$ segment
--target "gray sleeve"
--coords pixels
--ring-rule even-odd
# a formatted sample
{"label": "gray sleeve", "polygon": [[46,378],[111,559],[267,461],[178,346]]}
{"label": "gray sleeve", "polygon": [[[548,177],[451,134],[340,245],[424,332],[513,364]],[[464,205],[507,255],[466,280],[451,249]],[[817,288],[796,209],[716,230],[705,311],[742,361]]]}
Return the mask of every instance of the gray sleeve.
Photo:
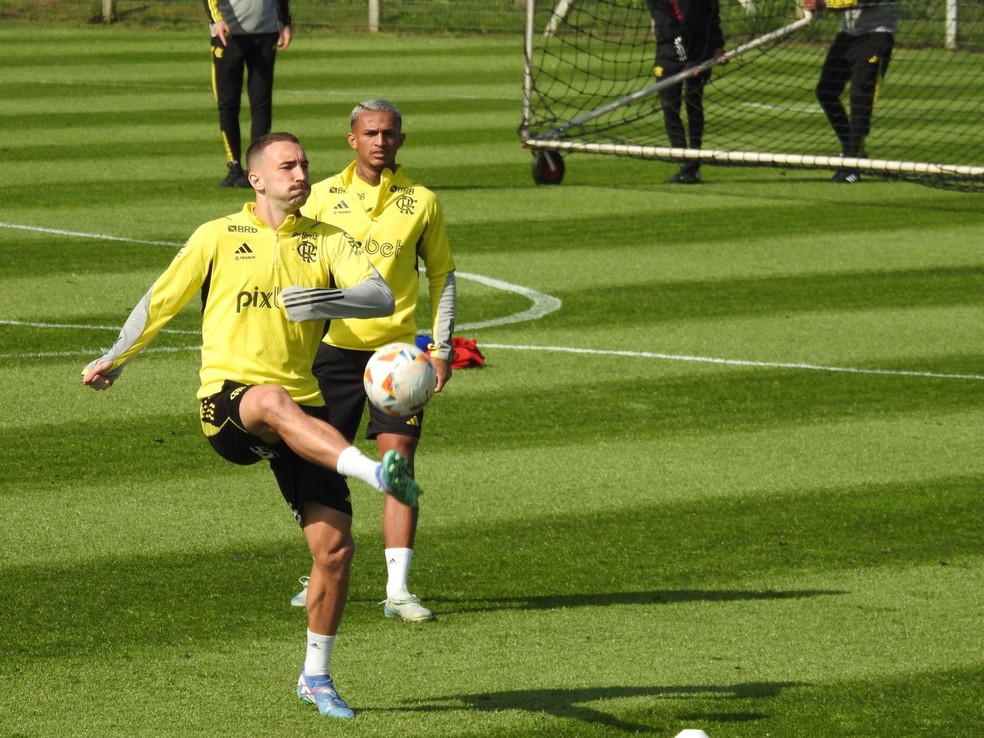
{"label": "gray sleeve", "polygon": [[[138,340],[144,335],[148,320],[151,291],[148,290],[131,312],[123,326],[117,339],[111,348],[106,354],[87,365],[86,370],[90,369],[99,363],[109,360],[115,363],[119,358],[136,344]],[[110,371],[104,373],[107,377],[114,378],[119,377],[129,359]]]}
{"label": "gray sleeve", "polygon": [[447,275],[443,283],[437,303],[436,316],[433,328],[434,333],[433,338],[432,350],[437,358],[449,359],[452,352],[452,339],[454,328],[454,318],[456,314],[456,285],[455,274],[452,270]]}
{"label": "gray sleeve", "polygon": [[367,318],[391,315],[395,309],[395,299],[391,290],[379,273],[374,269],[371,277],[353,287],[347,288],[308,288],[293,286],[285,288],[282,293],[282,300],[290,319],[297,322],[346,318]]}

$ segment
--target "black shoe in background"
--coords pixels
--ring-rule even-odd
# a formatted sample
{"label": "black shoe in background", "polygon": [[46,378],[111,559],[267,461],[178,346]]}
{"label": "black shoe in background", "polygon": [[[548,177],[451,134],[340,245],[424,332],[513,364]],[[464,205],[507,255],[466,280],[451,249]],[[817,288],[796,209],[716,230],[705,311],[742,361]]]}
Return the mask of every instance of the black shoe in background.
{"label": "black shoe in background", "polygon": [[228,172],[226,176],[217,186],[221,188],[251,188],[248,178],[238,161],[228,164]]}

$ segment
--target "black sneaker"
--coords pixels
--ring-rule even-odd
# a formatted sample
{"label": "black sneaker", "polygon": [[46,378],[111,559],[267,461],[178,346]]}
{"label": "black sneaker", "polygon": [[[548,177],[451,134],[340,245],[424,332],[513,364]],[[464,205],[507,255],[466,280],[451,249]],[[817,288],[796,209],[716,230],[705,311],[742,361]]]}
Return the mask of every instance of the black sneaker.
{"label": "black sneaker", "polygon": [[832,176],[832,181],[835,183],[845,183],[850,184],[857,183],[861,181],[860,173],[855,170],[839,170]]}
{"label": "black sneaker", "polygon": [[217,186],[221,188],[251,188],[248,178],[246,174],[238,162],[228,163],[228,174]]}
{"label": "black sneaker", "polygon": [[701,182],[701,176],[699,166],[684,164],[675,175],[666,180],[666,183],[675,184],[696,184]]}

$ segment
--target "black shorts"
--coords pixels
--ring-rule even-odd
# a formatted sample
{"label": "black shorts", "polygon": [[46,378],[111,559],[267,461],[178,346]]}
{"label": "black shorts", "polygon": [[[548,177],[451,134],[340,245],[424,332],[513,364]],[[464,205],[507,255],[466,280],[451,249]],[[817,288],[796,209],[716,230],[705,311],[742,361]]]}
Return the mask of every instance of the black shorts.
{"label": "black shorts", "polygon": [[[301,512],[304,501],[313,501],[347,514],[352,514],[349,488],[344,477],[336,472],[303,459],[283,442],[271,445],[246,431],[241,420],[239,406],[242,398],[250,386],[226,381],[221,391],[202,400],[200,414],[203,431],[213,448],[223,459],[239,465],[249,465],[265,459],[269,462],[283,496],[298,522],[302,523]],[[326,408],[301,406],[302,410],[309,415],[328,422]]]}
{"label": "black shorts", "polygon": [[[344,349],[321,343],[313,365],[313,372],[319,383],[328,411],[328,422],[340,431],[345,438],[352,442],[358,430],[367,401],[363,381],[366,364],[374,352],[368,351]],[[369,420],[365,438],[373,440],[383,433],[400,435],[420,439],[424,416],[423,410],[411,416],[395,417],[387,414],[369,404]]]}

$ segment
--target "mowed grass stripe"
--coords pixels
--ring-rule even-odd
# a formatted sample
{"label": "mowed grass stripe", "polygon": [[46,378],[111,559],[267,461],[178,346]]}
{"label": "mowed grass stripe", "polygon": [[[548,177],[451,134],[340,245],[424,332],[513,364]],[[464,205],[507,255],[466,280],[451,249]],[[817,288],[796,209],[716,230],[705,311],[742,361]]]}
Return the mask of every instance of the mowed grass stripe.
{"label": "mowed grass stripe", "polygon": [[[215,118],[213,93],[206,83],[198,86],[186,85],[174,89],[152,88],[141,93],[139,104],[120,110],[120,86],[103,87],[90,85],[91,96],[84,101],[69,102],[57,112],[36,112],[49,98],[62,99],[69,89],[45,89],[46,95],[33,95],[18,106],[9,108],[0,118],[8,125],[20,127],[27,131],[50,128],[53,134],[72,126],[88,136],[95,137],[132,126],[145,127],[156,121],[163,130],[186,121]],[[468,132],[475,129],[506,127],[514,138],[519,121],[516,111],[519,94],[501,95],[506,90],[476,86],[471,88],[467,96],[452,97],[453,115],[439,114],[449,106],[449,95],[444,87],[440,95],[426,97],[419,94],[409,101],[403,101],[391,88],[390,95],[400,99],[407,131],[417,129],[421,136],[437,137],[444,131]],[[367,97],[382,96],[375,87],[367,87],[343,94],[330,89],[319,95],[312,95],[310,91],[279,90],[275,97],[275,119],[302,120],[318,116],[322,126],[347,130],[348,116],[354,104]],[[114,127],[108,130],[98,116],[112,115]],[[173,132],[165,132],[167,138],[181,138]]]}
{"label": "mowed grass stripe", "polygon": [[[545,392],[541,387],[511,391],[506,398],[498,392],[468,391],[468,399],[485,407],[482,428],[476,429],[456,416],[440,418],[437,433],[446,452],[465,451],[476,443],[500,451],[523,448],[531,444],[578,445],[577,439],[556,439],[558,427],[542,418],[564,417],[567,425],[586,428],[611,443],[634,439],[664,440],[701,432],[742,432],[850,421],[912,417],[916,427],[934,413],[961,412],[984,406],[984,382],[874,375],[864,376],[792,370],[763,370],[684,377],[660,377],[651,370],[634,379],[614,380],[600,388],[589,383],[569,383],[564,391]],[[128,460],[162,450],[163,438],[182,429],[190,435],[186,441],[197,445],[200,430],[194,422],[194,388],[175,398],[185,410],[158,417],[141,407],[126,415],[126,434],[119,432],[120,419],[89,419],[87,427],[100,438],[113,438],[112,446],[86,454],[108,484],[115,477],[151,481],[159,470],[134,468]],[[46,449],[51,455],[42,468],[51,481],[74,481],[80,439],[65,436],[60,425],[27,425],[18,430],[23,443]],[[38,472],[37,458],[25,456],[10,459],[0,476],[9,491],[18,488]],[[158,358],[151,353],[127,372],[154,372]],[[181,445],[163,454],[161,464],[182,455]],[[142,397],[128,393],[118,402],[139,403]],[[191,370],[197,351],[186,351],[187,368]],[[81,356],[74,368],[78,373],[87,361]]]}
{"label": "mowed grass stripe", "polygon": [[541,418],[563,417],[566,425],[589,429],[594,436],[614,443],[635,439],[663,440],[678,435],[746,431],[912,416],[914,425],[920,425],[934,413],[961,412],[984,406],[984,381],[814,371],[790,369],[766,369],[700,374],[696,376],[661,376],[659,362],[639,362],[638,377],[611,379],[603,387],[586,381],[566,383],[562,390],[542,387],[511,388],[507,396],[497,388],[470,390],[469,399],[487,408],[480,430],[450,418],[442,420],[442,443],[455,450],[465,450],[474,443],[501,450],[522,448],[529,444],[561,444],[556,425]]}
{"label": "mowed grass stripe", "polygon": [[[668,282],[658,281],[637,283],[617,286],[620,309],[619,324],[636,323],[647,327],[660,322],[685,319],[804,313],[954,306],[977,306],[984,291],[984,266],[896,271],[876,271],[847,274],[816,274],[722,280]],[[564,302],[565,310],[549,318],[553,327],[582,324],[589,313],[596,313],[612,302],[612,285],[594,288],[578,287],[554,294]]]}
{"label": "mowed grass stripe", "polygon": [[[168,160],[167,167],[177,170],[176,176],[164,171],[152,161],[144,160],[137,177],[131,179],[118,176],[119,165],[96,164],[93,177],[86,177],[84,171],[70,181],[56,162],[50,163],[50,172],[61,179],[45,187],[50,197],[73,201],[80,188],[85,188],[88,196],[102,202],[114,202],[118,208],[135,207],[151,207],[163,197],[199,197],[201,202],[211,203],[211,214],[200,216],[198,222],[190,221],[181,237],[182,242],[200,222],[239,210],[250,197],[247,191],[217,192],[216,183],[226,170],[221,151],[212,156],[204,155],[176,162]],[[487,152],[480,156],[464,158],[460,155],[448,154],[460,163],[442,180],[442,187],[460,186],[473,176],[474,166],[479,163],[490,177],[517,177],[515,163],[494,164],[503,160],[493,152]],[[37,204],[36,195],[18,185],[0,185],[0,197],[4,198],[7,216],[15,209],[28,209]],[[45,213],[41,225],[53,224],[55,228],[71,227],[72,220],[65,210],[54,213]],[[319,176],[324,177],[348,164],[351,158],[338,155],[332,165],[326,154],[323,163],[319,165]],[[154,233],[135,233],[136,238],[158,238],[156,228]],[[92,218],[93,222],[82,227],[92,229],[98,227],[97,218]],[[15,222],[39,225],[37,220],[27,223],[21,217]]]}
{"label": "mowed grass stripe", "polygon": [[[90,97],[84,101],[70,99],[54,113],[38,112],[38,107],[47,101],[46,95],[33,95],[6,109],[2,117],[5,122],[30,127],[48,127],[56,130],[71,125],[98,127],[99,115],[112,115],[116,126],[147,125],[145,118],[152,114],[160,116],[169,124],[184,115],[191,119],[207,114],[209,118],[214,117],[214,99],[209,85],[185,85],[172,89],[153,87],[145,89],[135,80],[134,86],[142,87],[139,101],[123,110],[119,108],[121,92],[118,86],[102,87],[94,85],[90,87]],[[473,126],[482,127],[483,118],[490,126],[508,124],[513,131],[518,123],[516,108],[519,95],[498,96],[496,88],[474,86],[467,95],[455,96],[443,88],[432,96],[418,94],[408,99],[396,95],[405,114],[404,121],[408,129],[419,128],[421,134],[432,135],[447,130],[467,131]],[[367,87],[357,90],[327,90],[322,93],[285,89],[275,94],[275,118],[294,118],[317,113],[323,117],[323,125],[347,129],[348,115],[355,103],[370,96],[380,96],[378,88]],[[53,90],[51,97],[64,98],[67,90]]]}
{"label": "mowed grass stripe", "polygon": [[[694,601],[723,602],[836,596],[847,592],[810,586],[798,589],[743,591],[741,584],[768,580],[809,581],[830,570],[905,570],[915,566],[956,566],[984,555],[984,546],[973,522],[977,491],[974,479],[952,477],[917,481],[905,486],[872,485],[747,500],[716,500],[677,504],[645,504],[609,513],[554,512],[547,532],[537,520],[510,520],[457,528],[466,535],[435,535],[428,548],[432,560],[420,571],[421,584],[436,592],[435,598],[458,616],[492,608],[525,611],[610,604],[662,606]],[[133,640],[135,627],[157,633],[162,644],[193,628],[203,641],[224,640],[269,627],[269,618],[282,618],[281,609],[270,605],[284,589],[283,567],[304,557],[293,537],[258,545],[246,554],[236,547],[196,552],[156,552],[152,559],[139,552],[139,541],[108,559],[81,561],[75,566],[11,567],[11,606],[38,624],[51,620],[61,627],[45,629],[60,641],[69,633],[80,646],[112,652]],[[498,541],[510,529],[518,540],[538,540],[537,547],[520,546],[500,552],[500,566],[468,584],[466,592],[454,595],[444,583],[457,581],[475,562],[475,543]],[[182,581],[182,594],[202,607],[176,612],[155,590]],[[578,535],[590,517],[606,546],[591,546],[591,557],[579,556],[585,545]],[[251,613],[242,631],[220,627],[232,603]],[[123,583],[146,616],[136,620],[116,600]],[[56,584],[50,597],[34,604],[29,583],[40,578]],[[355,601],[373,596],[373,581],[359,576],[351,593]],[[659,559],[644,567],[625,566],[625,562],[651,560],[655,541],[674,543],[662,547]],[[45,648],[33,638],[9,643],[15,649]],[[930,524],[944,545],[919,533]],[[553,559],[569,562],[564,572],[547,565]],[[729,524],[708,529],[707,519],[729,520]],[[733,552],[727,561],[710,554],[717,549]],[[275,490],[255,489],[249,495],[276,496]],[[610,573],[603,584],[596,578],[599,568]],[[539,572],[534,582],[517,572]],[[226,573],[215,582],[214,572]]]}
{"label": "mowed grass stripe", "polygon": [[[82,124],[77,116],[68,116],[55,128],[43,117],[23,124],[35,127],[38,140],[47,139],[51,144],[26,144],[9,157],[11,170],[4,173],[3,180],[17,182],[27,167],[48,164],[61,164],[63,178],[66,161],[108,169],[115,167],[116,177],[120,176],[119,166],[126,164],[126,173],[140,172],[149,166],[161,167],[160,157],[174,158],[174,176],[180,177],[180,158],[201,159],[203,150],[212,140],[211,115],[206,122],[199,106],[190,116],[177,111],[159,117],[156,113],[134,112],[125,127],[117,130],[115,140],[109,131],[95,123]],[[484,163],[491,161],[488,144],[498,144],[502,149],[500,156],[505,155],[517,163],[516,169],[527,177],[529,170],[526,157],[520,149],[512,127],[499,120],[492,120],[486,126],[476,122],[469,130],[458,129],[453,147],[437,134],[415,135],[416,125],[405,130],[415,143],[413,156],[420,158],[432,157],[438,165],[459,160],[466,154],[469,161]],[[316,110],[296,116],[284,115],[277,117],[277,128],[296,132],[313,157],[327,147],[352,154],[345,143],[345,132],[332,129],[324,123],[324,111]],[[43,174],[56,182],[60,172],[47,168]],[[346,121],[352,105],[346,104],[347,110],[335,117]],[[456,129],[446,128],[444,137]]]}
{"label": "mowed grass stripe", "polygon": [[[394,84],[393,54],[400,54],[405,69],[412,64],[416,91],[436,86],[448,87],[448,71],[474,76],[474,84],[503,85],[503,77],[513,73],[521,87],[522,57],[513,38],[444,38],[428,48],[426,39],[385,36],[349,37],[345,40],[305,37],[299,32],[291,48],[277,56],[277,74],[288,90],[295,85],[314,90],[326,84],[347,84],[354,75],[362,85]],[[162,34],[121,29],[106,40],[100,32],[80,34],[65,43],[52,46],[50,55],[40,52],[27,55],[0,55],[9,72],[37,74],[39,81],[87,80],[90,84],[117,83],[138,68],[132,63],[139,58],[140,75],[132,75],[136,82],[177,84],[179,80],[188,79],[207,86],[210,63],[210,47],[206,37],[191,38],[188,34]],[[68,65],[66,57],[78,62]],[[111,52],[105,45],[111,39]],[[0,83],[6,74],[0,73]]]}
{"label": "mowed grass stripe", "polygon": [[[457,225],[457,235],[465,243],[474,243],[487,232],[488,222],[498,219],[500,236],[493,241],[482,239],[483,251],[535,247],[534,251],[554,250],[567,252],[583,243],[623,249],[633,246],[675,250],[690,244],[706,246],[705,255],[716,245],[727,264],[734,258],[733,248],[749,243],[755,251],[779,238],[791,248],[776,249],[770,262],[753,264],[761,272],[800,256],[815,262],[822,253],[815,250],[833,248],[839,253],[849,251],[842,238],[851,238],[856,260],[875,248],[881,252],[880,239],[897,239],[901,250],[919,242],[928,259],[932,257],[939,241],[941,249],[966,252],[947,235],[950,228],[957,229],[956,238],[970,238],[980,218],[971,207],[948,213],[942,219],[938,211],[879,206],[878,202],[852,206],[854,213],[825,223],[822,234],[816,232],[816,205],[800,200],[789,201],[778,213],[773,204],[755,197],[736,202],[733,193],[719,198],[712,195],[697,199],[682,199],[666,211],[643,210],[639,195],[627,192],[621,201],[610,192],[596,197],[594,188],[584,190],[576,213],[563,204],[559,194],[548,193],[530,202],[515,202],[516,209],[499,214],[493,210],[462,212],[469,222]],[[447,170],[430,167],[439,180]],[[723,232],[721,222],[731,222],[736,226]],[[866,237],[864,249],[858,249],[857,240]],[[834,269],[838,260],[828,259]],[[920,233],[940,235],[923,237]]]}

